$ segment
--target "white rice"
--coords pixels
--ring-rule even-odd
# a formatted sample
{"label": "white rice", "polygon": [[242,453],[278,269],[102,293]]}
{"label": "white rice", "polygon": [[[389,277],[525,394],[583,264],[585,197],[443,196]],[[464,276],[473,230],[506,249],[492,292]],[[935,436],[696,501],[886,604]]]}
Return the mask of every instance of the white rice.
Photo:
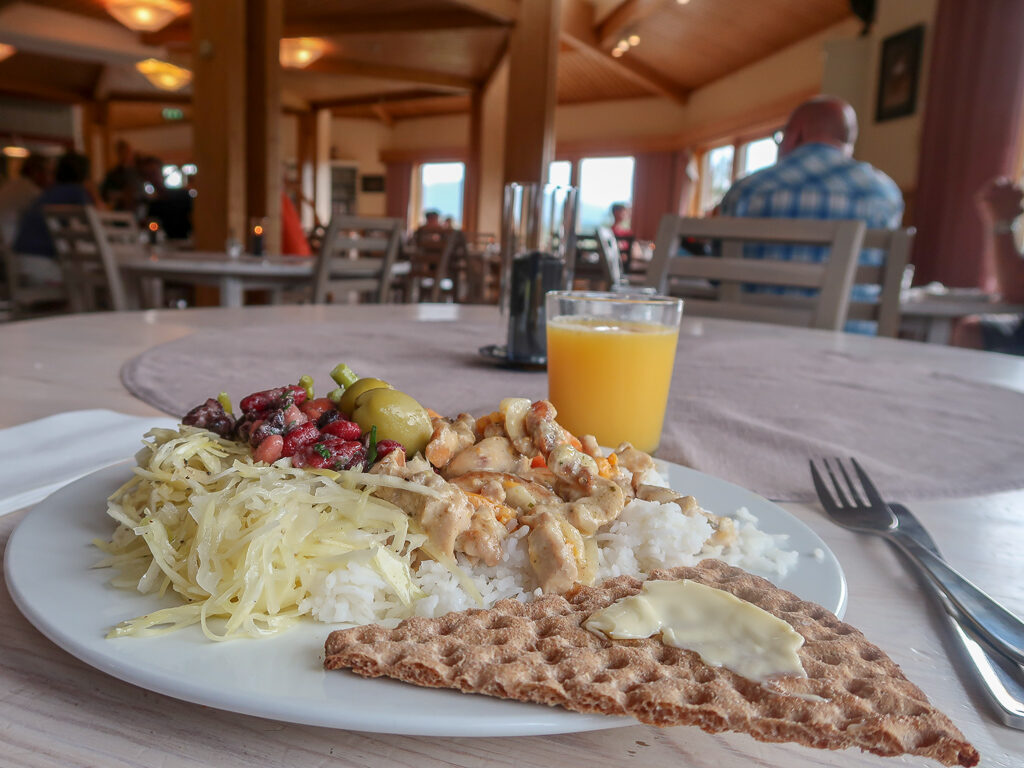
{"label": "white rice", "polygon": [[[390,627],[409,616],[437,617],[451,611],[489,606],[511,596],[528,602],[541,594],[529,563],[526,537],[528,530],[524,525],[504,540],[502,561],[493,567],[472,563],[460,555],[459,564],[481,595],[482,605],[461,584],[458,576],[436,561],[424,560],[412,573],[413,579],[426,595],[406,607],[392,588],[372,567],[353,561],[314,584],[309,598],[300,603],[300,612],[307,612],[320,621],[353,625],[377,622]],[[785,548],[787,536],[768,534],[756,529],[757,518],[744,507],[730,515],[736,521],[737,538],[734,544],[724,547],[704,544],[714,531],[704,515],[684,515],[678,505],[632,500],[608,530],[598,533],[598,566],[596,582],[625,574],[643,579],[654,569],[694,565],[706,558],[714,558],[769,578],[783,576],[797,563],[799,553]]]}

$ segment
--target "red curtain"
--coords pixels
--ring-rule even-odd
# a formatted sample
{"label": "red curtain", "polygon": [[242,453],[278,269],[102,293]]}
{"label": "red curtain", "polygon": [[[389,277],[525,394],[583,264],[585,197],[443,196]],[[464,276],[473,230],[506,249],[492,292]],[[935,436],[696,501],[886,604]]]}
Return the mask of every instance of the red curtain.
{"label": "red curtain", "polygon": [[387,163],[386,168],[385,190],[386,216],[400,218],[404,222],[408,221],[411,196],[412,174],[412,163],[404,162]]}
{"label": "red curtain", "polygon": [[983,259],[983,232],[973,195],[988,180],[996,176],[1016,176],[1014,165],[1024,104],[1024,3],[1019,0],[939,0],[935,23],[926,110],[923,125],[914,222],[918,230],[914,252],[915,282],[940,281],[950,286],[994,288],[994,279]]}
{"label": "red curtain", "polygon": [[631,227],[637,239],[646,240],[653,240],[656,236],[659,221],[664,214],[672,210],[672,201],[675,185],[675,152],[647,152],[636,155],[634,170],[634,195],[632,207]]}

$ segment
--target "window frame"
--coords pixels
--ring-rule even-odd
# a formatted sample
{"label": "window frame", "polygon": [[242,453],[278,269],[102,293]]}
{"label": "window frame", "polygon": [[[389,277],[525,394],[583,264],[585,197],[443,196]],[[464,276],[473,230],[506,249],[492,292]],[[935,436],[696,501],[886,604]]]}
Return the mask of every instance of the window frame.
{"label": "window frame", "polygon": [[450,164],[461,164],[463,168],[461,202],[456,229],[462,229],[465,222],[466,208],[466,184],[468,169],[468,163],[463,159],[425,159],[412,164],[412,181],[409,197],[409,209],[407,215],[407,228],[411,231],[421,226],[424,207],[423,202],[423,186],[422,175],[423,167],[427,165]]}
{"label": "window frame", "polygon": [[[594,159],[627,157],[632,159],[634,163],[634,170],[630,192],[630,205],[637,197],[637,180],[636,165],[643,150],[639,149],[624,149],[620,147],[615,149],[601,150],[576,151],[557,154],[551,162],[569,162],[571,168],[569,185],[576,187],[578,195],[581,188],[580,182],[581,178],[581,165],[584,160]],[[577,200],[577,215],[576,228],[579,233],[579,206]]]}
{"label": "window frame", "polygon": [[710,216],[714,207],[705,208],[705,202],[708,198],[710,183],[707,166],[709,152],[728,145],[733,147],[733,158],[730,173],[730,182],[735,183],[745,164],[748,146],[755,141],[773,137],[784,128],[784,122],[767,127],[763,125],[701,143],[695,150],[698,169],[697,193],[691,197],[690,214],[696,217]]}

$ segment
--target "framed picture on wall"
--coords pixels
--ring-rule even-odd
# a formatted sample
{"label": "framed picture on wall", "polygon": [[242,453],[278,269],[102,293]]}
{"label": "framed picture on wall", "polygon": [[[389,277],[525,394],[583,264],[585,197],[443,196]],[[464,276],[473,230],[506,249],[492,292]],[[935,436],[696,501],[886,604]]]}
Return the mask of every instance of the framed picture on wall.
{"label": "framed picture on wall", "polygon": [[913,114],[916,110],[917,97],[924,36],[924,25],[918,25],[885,38],[882,44],[875,121],[880,122]]}

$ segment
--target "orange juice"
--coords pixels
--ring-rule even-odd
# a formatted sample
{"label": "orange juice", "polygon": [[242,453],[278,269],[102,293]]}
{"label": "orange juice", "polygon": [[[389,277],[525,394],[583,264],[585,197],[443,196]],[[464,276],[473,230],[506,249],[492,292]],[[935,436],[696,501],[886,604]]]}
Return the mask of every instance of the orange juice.
{"label": "orange juice", "polygon": [[660,439],[673,367],[679,328],[618,319],[562,316],[549,319],[547,323],[547,345],[549,398],[558,410],[558,422],[576,435],[593,434],[601,445],[614,447],[627,440],[640,450],[650,452],[657,448]]}

